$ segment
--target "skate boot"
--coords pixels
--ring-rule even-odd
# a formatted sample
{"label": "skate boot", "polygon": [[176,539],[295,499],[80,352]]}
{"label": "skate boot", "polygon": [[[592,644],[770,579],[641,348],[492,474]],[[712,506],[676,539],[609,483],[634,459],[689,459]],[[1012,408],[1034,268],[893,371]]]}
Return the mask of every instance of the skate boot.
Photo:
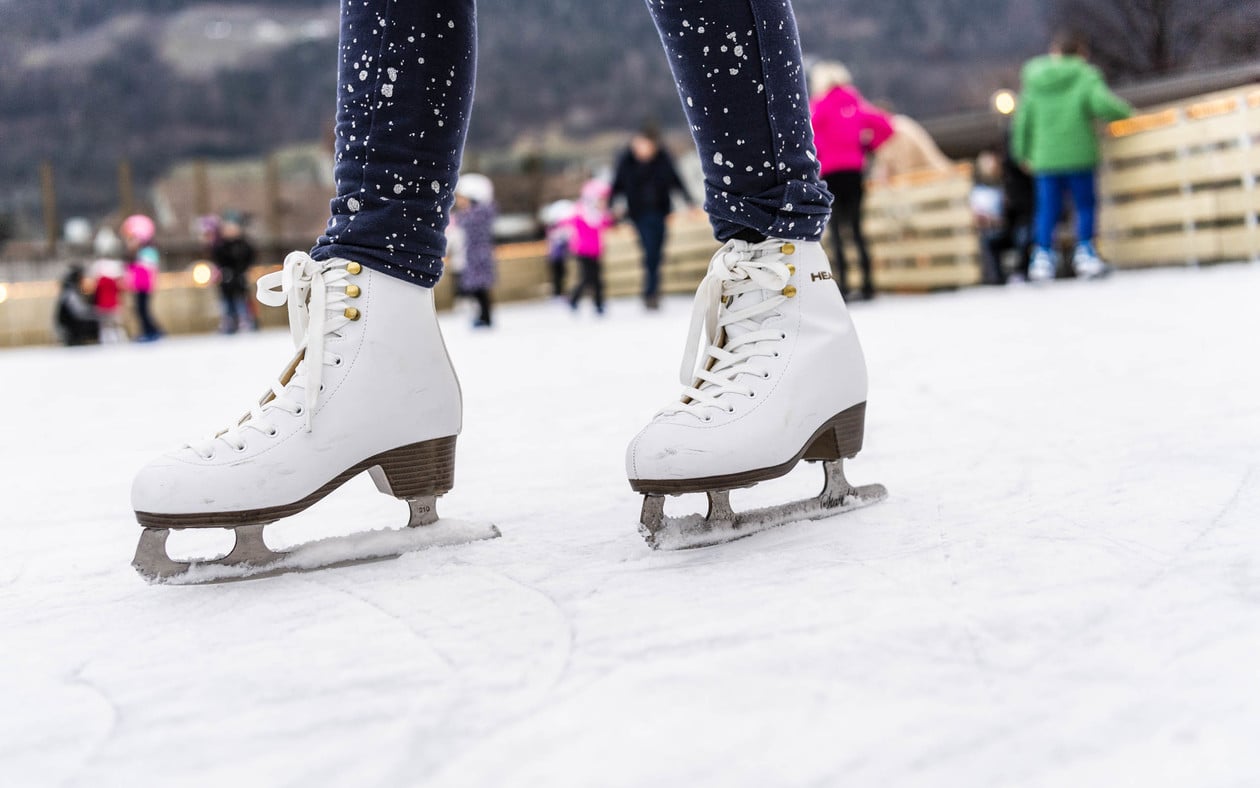
{"label": "skate boot", "polygon": [[1073,266],[1076,276],[1083,279],[1091,279],[1103,277],[1110,272],[1110,268],[1098,255],[1092,242],[1087,241],[1077,245],[1074,251],[1073,260]]}
{"label": "skate boot", "polygon": [[[820,244],[770,239],[759,244],[731,240],[715,255],[695,297],[691,329],[681,370],[684,393],[680,400],[663,409],[629,444],[626,467],[632,489],[645,494],[640,530],[652,548],[676,549],[717,544],[792,521],[823,518],[884,499],[886,492],[880,484],[855,488],[845,480],[842,463],[862,448],[867,387],[865,363],[856,334]],[[786,475],[801,460],[825,463],[825,487],[819,497],[739,514],[730,509],[729,491]],[[709,496],[708,516],[665,517],[663,496],[702,492]]]}
{"label": "skate boot", "polygon": [[1038,247],[1034,252],[1029,268],[1028,280],[1034,283],[1055,280],[1057,269],[1056,255],[1050,250]]}
{"label": "skate boot", "polygon": [[[289,322],[297,353],[281,375],[239,421],[203,440],[190,442],[143,467],[133,482],[132,504],[143,531],[133,564],[151,582],[207,582],[375,560],[427,547],[498,536],[495,527],[437,519],[434,499],[452,488],[456,437],[461,427],[461,393],[437,324],[432,291],[340,259],[318,262],[298,251],[287,256],[282,270],[265,276],[258,283],[259,299],[268,305],[288,304]],[[410,529],[368,532],[309,543],[285,552],[274,552],[262,541],[263,526],[304,510],[366,470],[382,492],[407,501],[411,509]],[[236,548],[220,559],[188,562],[172,561],[165,548],[169,530],[186,528],[235,528]]]}

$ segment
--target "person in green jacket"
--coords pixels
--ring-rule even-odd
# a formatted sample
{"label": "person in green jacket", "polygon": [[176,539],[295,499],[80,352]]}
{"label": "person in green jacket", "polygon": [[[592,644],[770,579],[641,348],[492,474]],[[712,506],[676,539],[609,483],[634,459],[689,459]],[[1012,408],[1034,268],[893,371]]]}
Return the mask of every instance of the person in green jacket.
{"label": "person in green jacket", "polygon": [[1095,171],[1100,157],[1095,123],[1129,118],[1134,109],[1109,90],[1100,71],[1087,62],[1088,51],[1085,41],[1073,32],[1056,35],[1049,54],[1028,61],[1021,72],[1021,94],[1013,125],[1011,142],[1014,158],[1034,176],[1036,185],[1035,252],[1029,270],[1030,280],[1041,281],[1054,278],[1057,267],[1052,240],[1066,193],[1070,193],[1076,213],[1077,242],[1072,261],[1077,275],[1091,279],[1109,270],[1094,249],[1096,196]]}

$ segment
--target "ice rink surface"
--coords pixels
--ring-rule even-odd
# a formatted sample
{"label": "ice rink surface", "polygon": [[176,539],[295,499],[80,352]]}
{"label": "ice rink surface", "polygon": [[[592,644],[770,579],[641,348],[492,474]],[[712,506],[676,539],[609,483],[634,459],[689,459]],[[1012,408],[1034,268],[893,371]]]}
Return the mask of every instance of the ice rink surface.
{"label": "ice rink surface", "polygon": [[[616,301],[603,321],[549,303],[501,308],[493,332],[473,333],[462,313],[443,318],[467,402],[455,489],[438,507],[446,516],[497,522],[503,538],[359,567],[217,586],[147,587],[128,566],[139,530],[128,507],[130,476],[151,455],[237,418],[290,358],[287,333],[169,340],[150,346],[0,352],[0,640],[0,784],[7,786],[237,785],[284,786],[1245,786],[1260,780],[1260,265],[1123,273],[1107,281],[887,298],[853,308],[872,372],[866,450],[847,466],[852,481],[886,483],[889,501],[833,519],[789,526],[721,547],[683,553],[651,553],[636,532],[640,500],[625,482],[623,447],[655,410],[674,396],[690,300],[671,300],[659,316]],[[269,531],[278,544],[402,523],[406,508],[360,478],[302,516]],[[815,492],[820,467],[737,496],[746,506]],[[672,512],[702,506],[686,498]]]}

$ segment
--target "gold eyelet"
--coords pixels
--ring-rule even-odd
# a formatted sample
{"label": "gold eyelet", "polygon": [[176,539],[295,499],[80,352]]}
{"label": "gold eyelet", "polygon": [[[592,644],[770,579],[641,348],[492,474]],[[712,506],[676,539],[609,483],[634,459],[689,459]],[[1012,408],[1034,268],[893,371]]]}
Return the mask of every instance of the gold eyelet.
{"label": "gold eyelet", "polygon": [[794,275],[795,274],[797,269],[796,269],[795,265],[789,263],[788,267],[790,275]]}
{"label": "gold eyelet", "polygon": [[791,243],[785,243],[780,250],[782,254],[787,255],[793,255],[796,251],[796,247]]}
{"label": "gold eyelet", "polygon": [[361,314],[359,310],[355,308],[351,307],[344,310],[344,316],[352,321],[356,321],[360,318]]}
{"label": "gold eyelet", "polygon": [[359,263],[351,261],[347,264],[346,269],[351,275],[356,275],[362,272],[362,267]]}
{"label": "gold eyelet", "polygon": [[782,290],[782,294],[788,298],[794,297],[797,293],[797,288],[793,286],[789,285]]}
{"label": "gold eyelet", "polygon": [[358,298],[361,294],[361,290],[358,286],[351,284],[346,287],[346,295],[351,298]]}

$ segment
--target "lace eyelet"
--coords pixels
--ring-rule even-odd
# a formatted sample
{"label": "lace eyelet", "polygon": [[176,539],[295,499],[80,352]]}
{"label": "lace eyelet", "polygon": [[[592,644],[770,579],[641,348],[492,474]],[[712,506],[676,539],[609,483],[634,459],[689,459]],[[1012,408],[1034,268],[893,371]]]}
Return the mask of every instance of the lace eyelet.
{"label": "lace eyelet", "polygon": [[777,351],[776,350],[773,354],[773,358],[778,358],[780,357],[780,353]]}
{"label": "lace eyelet", "polygon": [[236,453],[244,453],[247,449],[247,445],[243,443],[239,447],[235,446],[232,447]]}
{"label": "lace eyelet", "polygon": [[268,437],[276,437],[279,433],[279,429],[274,428],[269,432],[267,433]]}
{"label": "lace eyelet", "polygon": [[215,459],[216,453],[212,450],[209,454],[203,455],[199,454],[198,456],[203,460],[207,461],[211,461]]}
{"label": "lace eyelet", "polygon": [[705,415],[702,420],[707,423],[714,421],[712,415]]}
{"label": "lace eyelet", "polygon": [[338,367],[342,366],[343,362],[343,358],[339,356],[333,360],[333,366]]}
{"label": "lace eyelet", "polygon": [[293,412],[294,416],[299,416],[303,415],[305,411],[304,407],[299,405]]}
{"label": "lace eyelet", "polygon": [[781,332],[780,335],[780,340],[785,339],[787,338],[787,334],[785,332]]}
{"label": "lace eyelet", "polygon": [[750,400],[756,398],[756,392],[749,392],[747,396]]}

